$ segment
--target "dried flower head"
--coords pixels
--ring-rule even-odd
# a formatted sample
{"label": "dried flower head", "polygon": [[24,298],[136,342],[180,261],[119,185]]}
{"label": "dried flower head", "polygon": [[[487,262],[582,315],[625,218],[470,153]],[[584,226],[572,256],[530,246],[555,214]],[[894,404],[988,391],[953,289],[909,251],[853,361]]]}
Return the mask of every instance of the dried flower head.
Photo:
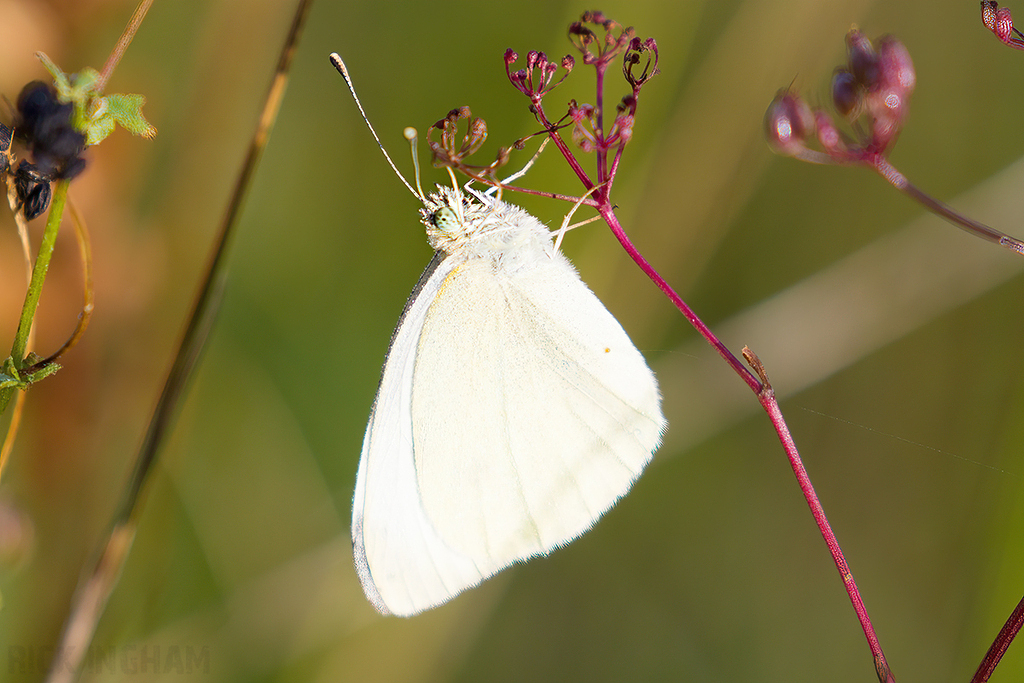
{"label": "dried flower head", "polygon": [[[831,93],[832,105],[837,114],[851,124],[850,134],[842,133],[828,112],[821,108],[812,111],[797,93],[789,89],[781,90],[768,108],[765,117],[766,136],[770,146],[778,153],[817,162],[862,163],[874,165],[877,159],[885,157],[892,148],[907,117],[910,96],[916,83],[915,72],[908,50],[893,36],[882,36],[875,44],[855,28],[846,35],[848,57],[846,64],[836,68],[832,78]],[[826,156],[806,147],[813,132]]]}
{"label": "dried flower head", "polygon": [[[428,144],[431,150],[433,164],[438,167],[450,167],[477,179],[495,181],[495,170],[507,163],[510,151],[506,148],[500,149],[495,161],[487,165],[469,165],[465,160],[481,148],[487,137],[487,125],[485,120],[479,117],[473,116],[469,107],[464,106],[450,111],[445,117],[431,126],[427,133]],[[466,131],[460,138],[459,123],[466,120]],[[440,131],[441,137],[440,141],[433,140],[433,131]]]}
{"label": "dried flower head", "polygon": [[[531,99],[534,105],[538,104],[543,96],[562,83],[572,70],[576,61],[570,56],[563,57],[560,63],[548,60],[544,52],[530,51],[527,55],[527,63],[526,68],[513,72],[510,67],[518,60],[518,54],[510,48],[504,54],[504,58],[507,76],[514,87]],[[554,81],[554,77],[560,66],[565,72],[558,81]]]}
{"label": "dried flower head", "polygon": [[[835,112],[849,123],[850,134],[838,128],[832,115],[823,108],[812,109],[790,88],[780,90],[765,113],[765,132],[768,145],[778,154],[795,157],[809,162],[860,165],[872,168],[896,188],[957,227],[1020,254],[1024,254],[1024,242],[964,216],[918,189],[888,161],[888,156],[907,118],[910,97],[916,84],[916,74],[908,49],[893,36],[883,36],[874,44],[855,28],[846,35],[848,57],[845,65],[836,68],[832,77],[831,98]],[[1008,11],[998,10],[996,2],[982,2],[983,22],[998,35],[1008,35],[1012,26]],[[812,149],[807,145],[814,136],[822,150]]]}

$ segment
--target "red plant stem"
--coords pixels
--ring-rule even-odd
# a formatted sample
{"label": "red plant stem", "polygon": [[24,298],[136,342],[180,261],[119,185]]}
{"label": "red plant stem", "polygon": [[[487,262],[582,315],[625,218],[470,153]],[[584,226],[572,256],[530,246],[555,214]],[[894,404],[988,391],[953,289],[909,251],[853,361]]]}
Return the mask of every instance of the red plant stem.
{"label": "red plant stem", "polygon": [[880,683],[895,683],[865,606],[847,562],[814,489],[773,391],[766,378],[760,380],[728,349],[634,247],[622,228],[608,203],[604,203],[597,209],[622,246],[641,269],[661,290],[704,338],[722,357],[758,396],[759,401],[774,427],[787,455],[801,490],[832,556],[873,655],[877,675]]}
{"label": "red plant stem", "polygon": [[[610,206],[609,195],[614,175],[607,172],[607,153],[604,142],[603,123],[603,93],[604,75],[607,65],[603,62],[599,62],[595,64],[596,78],[596,105],[595,147],[597,155],[598,189],[593,192],[592,199],[597,203],[585,202],[599,210],[602,205]],[[550,122],[545,115],[540,96],[535,95],[532,99],[535,115],[540,123],[546,128],[549,137],[580,180],[587,192],[592,191],[595,185],[557,131],[557,127]],[[671,299],[674,294],[667,284],[663,287],[659,284],[660,289]],[[686,306],[677,295],[673,301],[677,306]],[[650,277],[652,273],[657,276],[656,272],[648,265],[646,271]],[[638,258],[643,259],[634,248],[631,257]],[[688,316],[692,325],[697,318]],[[619,156],[622,151],[620,145]]]}
{"label": "red plant stem", "polygon": [[625,144],[620,144],[617,146],[617,150],[612,162],[611,168],[609,172],[609,178],[613,179],[616,175],[618,168],[620,162],[625,148]]}
{"label": "red plant stem", "polygon": [[[595,66],[596,76],[596,124],[595,128],[597,159],[597,184],[601,185],[611,178],[607,173],[607,151],[603,127],[603,92],[604,78],[607,65],[603,60],[599,60]],[[609,188],[604,188],[606,197]]]}
{"label": "red plant stem", "polygon": [[[545,128],[548,136],[554,143],[573,171],[577,176],[587,191],[593,190],[594,184],[559,134],[556,127],[546,117],[539,97],[533,97],[534,113],[538,120]],[[593,193],[597,195],[602,195],[604,187]],[[599,197],[595,195],[594,200],[601,204]],[[590,206],[590,202],[585,202]]]}
{"label": "red plant stem", "polygon": [[[606,64],[600,61],[596,65],[597,78],[596,109],[597,114],[595,130],[597,158],[598,188],[593,192],[596,208],[628,255],[669,299],[690,323],[733,369],[756,395],[774,427],[787,455],[801,490],[831,554],[872,652],[877,676],[881,683],[895,683],[852,574],[811,482],[766,375],[755,356],[753,362],[760,378],[750,371],[714,334],[639,252],[632,244],[619,222],[609,199],[610,187],[622,153],[620,144],[611,170],[607,168],[607,151],[603,134],[603,80]],[[532,99],[534,113],[547,130],[550,137],[588,192],[595,186],[544,113],[540,95],[535,95]]]}
{"label": "red plant stem", "polygon": [[1020,254],[1024,254],[1024,242],[1010,236],[986,225],[964,216],[949,206],[925,193],[914,185],[882,156],[878,155],[868,163],[897,189],[923,205],[929,210],[955,226],[970,233]]}
{"label": "red plant stem", "polygon": [[817,496],[777,402],[774,391],[766,384],[766,390],[759,393],[759,401],[769,416],[789,459],[801,490],[831,554],[835,565],[840,575],[874,657],[876,672],[880,683],[896,683],[892,675],[849,566]]}
{"label": "red plant stem", "polygon": [[1011,614],[983,659],[970,683],[985,683],[989,679],[1008,647],[1024,624],[1024,599],[1023,597]]}
{"label": "red plant stem", "polygon": [[748,385],[756,393],[761,393],[762,384],[738,358],[728,349],[639,252],[632,244],[612,210],[611,206],[606,202],[597,208],[603,219],[607,222],[616,238],[630,257],[669,299],[691,324]]}

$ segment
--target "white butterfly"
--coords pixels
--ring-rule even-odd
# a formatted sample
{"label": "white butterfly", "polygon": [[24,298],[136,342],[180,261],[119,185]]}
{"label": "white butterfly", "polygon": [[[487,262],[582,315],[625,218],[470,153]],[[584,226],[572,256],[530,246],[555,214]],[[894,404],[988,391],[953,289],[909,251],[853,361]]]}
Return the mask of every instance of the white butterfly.
{"label": "white butterfly", "polygon": [[515,562],[552,551],[581,535],[630,488],[658,447],[665,424],[655,377],[620,325],[582,281],[569,261],[552,246],[551,233],[528,212],[487,195],[454,187],[426,197],[422,217],[435,255],[413,291],[393,336],[363,444],[354,497],[352,529],[356,569],[368,599],[381,613],[408,616],[438,605]]}

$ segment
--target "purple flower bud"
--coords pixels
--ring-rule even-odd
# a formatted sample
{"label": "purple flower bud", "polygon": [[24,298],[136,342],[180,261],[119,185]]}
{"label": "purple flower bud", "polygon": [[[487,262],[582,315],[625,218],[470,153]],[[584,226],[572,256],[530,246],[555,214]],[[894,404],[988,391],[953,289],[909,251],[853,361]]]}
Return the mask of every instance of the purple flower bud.
{"label": "purple flower bud", "polygon": [[981,3],[982,15],[983,24],[991,31],[995,33],[996,31],[997,13],[998,3],[988,0],[983,0]]}
{"label": "purple flower bud", "polygon": [[572,133],[572,140],[584,153],[592,153],[595,149],[595,144],[592,136],[587,130],[580,126],[574,126]]}
{"label": "purple flower bud", "polygon": [[906,98],[914,89],[916,82],[916,73],[909,52],[901,42],[891,35],[881,37],[878,52],[878,59],[882,88],[903,90],[902,95]]}
{"label": "purple flower bud", "polygon": [[581,18],[584,22],[597,24],[602,26],[605,30],[609,30],[614,22],[610,20],[600,11],[585,11]]}
{"label": "purple flower bud", "polygon": [[848,148],[842,136],[831,117],[821,109],[814,112],[814,119],[818,140],[822,147],[833,159],[840,158],[848,154]]}
{"label": "purple flower bud", "polygon": [[550,81],[554,75],[558,68],[558,64],[552,61],[545,61],[541,67],[542,71],[543,77],[546,83],[550,83]]}
{"label": "purple flower bud", "polygon": [[[658,61],[658,51],[656,43],[652,37],[642,41],[635,37],[630,40],[628,48],[623,56],[623,75],[636,93],[648,81],[660,72],[657,67]],[[640,73],[636,74],[633,67],[639,65],[643,53],[647,53],[647,59]]]}
{"label": "purple flower bud", "polygon": [[848,58],[849,69],[859,84],[870,90],[877,86],[878,78],[878,58],[871,41],[858,30],[854,29],[847,34]]}
{"label": "purple flower bud", "polygon": [[846,69],[841,67],[836,70],[832,80],[832,99],[834,107],[839,114],[852,122],[861,114],[863,101],[863,90],[852,73]]}
{"label": "purple flower bud", "polygon": [[879,87],[866,96],[866,105],[874,120],[872,124],[872,144],[877,148],[883,150],[890,146],[900,131],[909,109],[909,99],[916,83],[916,75],[909,53],[903,44],[891,36],[885,36],[880,41],[878,52],[879,76]]}
{"label": "purple flower bud", "polygon": [[1010,9],[1005,7],[996,9],[995,10],[996,3],[992,2],[993,9],[995,9],[994,26],[994,32],[1000,40],[1007,42],[1012,38],[1013,28],[1013,23]]}
{"label": "purple flower bud", "polygon": [[[895,114],[888,116],[876,114],[872,121],[872,143],[880,150],[886,150],[895,140],[902,127],[902,120]],[[895,97],[889,97],[895,102]],[[900,106],[896,103],[897,108]]]}
{"label": "purple flower bud", "polygon": [[620,144],[625,144],[629,142],[632,136],[634,120],[634,116],[630,114],[623,114],[615,118],[615,125]]}
{"label": "purple flower bud", "polygon": [[487,126],[485,121],[481,118],[474,118],[470,120],[469,129],[467,133],[466,140],[469,146],[470,153],[477,151],[482,145],[486,139],[487,135]]}
{"label": "purple flower bud", "polygon": [[594,106],[589,104],[578,105],[575,100],[570,101],[569,114],[573,121],[578,125],[592,118],[595,111]]}
{"label": "purple flower bud", "polygon": [[[579,36],[581,45],[585,46],[590,44],[594,39],[594,33],[581,22],[574,22],[570,25],[568,33],[572,36]],[[582,19],[587,20],[587,15],[585,12]]]}
{"label": "purple flower bud", "polygon": [[787,89],[779,91],[767,110],[764,119],[766,141],[776,153],[786,156],[794,156],[806,149],[805,144],[808,135],[813,134],[815,129],[814,116],[806,103],[793,92]]}

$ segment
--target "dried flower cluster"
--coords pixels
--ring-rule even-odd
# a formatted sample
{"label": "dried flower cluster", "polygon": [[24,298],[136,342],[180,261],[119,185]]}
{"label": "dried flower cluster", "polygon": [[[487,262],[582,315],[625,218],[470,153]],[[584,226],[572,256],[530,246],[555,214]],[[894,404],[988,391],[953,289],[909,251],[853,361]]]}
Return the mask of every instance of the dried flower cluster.
{"label": "dried flower cluster", "polygon": [[[878,40],[877,49],[860,31],[853,29],[847,36],[848,59],[846,65],[837,68],[833,76],[831,89],[832,103],[836,113],[848,122],[853,133],[852,137],[839,129],[833,116],[821,108],[812,110],[798,94],[789,89],[781,89],[766,112],[765,127],[768,142],[777,153],[819,163],[859,163],[874,166],[891,150],[905,121],[916,78],[909,52],[900,41],[891,36],[884,36]],[[815,138],[824,153],[810,149],[806,144]]]}

